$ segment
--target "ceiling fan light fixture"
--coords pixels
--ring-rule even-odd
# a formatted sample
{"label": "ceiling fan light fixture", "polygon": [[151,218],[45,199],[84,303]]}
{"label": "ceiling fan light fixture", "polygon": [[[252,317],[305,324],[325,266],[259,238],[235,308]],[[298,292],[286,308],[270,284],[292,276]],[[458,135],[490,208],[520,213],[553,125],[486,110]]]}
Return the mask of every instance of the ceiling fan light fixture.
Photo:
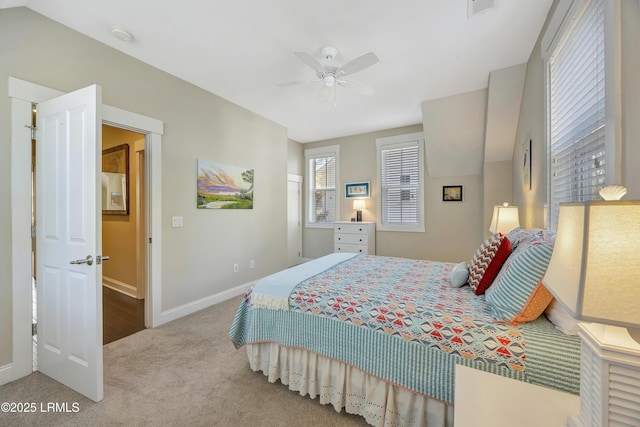
{"label": "ceiling fan light fixture", "polygon": [[323,78],[324,85],[329,87],[334,85],[336,81],[336,80],[335,76],[331,75],[325,75]]}

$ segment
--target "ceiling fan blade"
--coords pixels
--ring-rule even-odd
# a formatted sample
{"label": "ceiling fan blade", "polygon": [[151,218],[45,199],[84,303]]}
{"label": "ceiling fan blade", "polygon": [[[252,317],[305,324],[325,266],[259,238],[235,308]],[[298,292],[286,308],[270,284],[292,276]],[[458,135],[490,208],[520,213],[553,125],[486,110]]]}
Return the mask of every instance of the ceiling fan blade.
{"label": "ceiling fan blade", "polygon": [[278,84],[277,83],[277,87],[285,87],[303,84],[311,83],[321,81],[321,79],[310,79],[308,80],[301,80],[286,82]]}
{"label": "ceiling fan blade", "polygon": [[297,56],[304,62],[316,71],[316,73],[320,73],[324,71],[324,67],[315,59],[308,54],[304,52],[295,52],[296,57]]}
{"label": "ceiling fan blade", "polygon": [[353,91],[363,95],[370,96],[375,93],[375,89],[369,85],[365,83],[358,81],[350,79],[346,80],[338,80],[338,84],[347,88]]}
{"label": "ceiling fan blade", "polygon": [[370,52],[357,58],[356,58],[342,66],[337,71],[339,75],[346,75],[354,73],[371,66],[378,62],[379,60],[373,52]]}

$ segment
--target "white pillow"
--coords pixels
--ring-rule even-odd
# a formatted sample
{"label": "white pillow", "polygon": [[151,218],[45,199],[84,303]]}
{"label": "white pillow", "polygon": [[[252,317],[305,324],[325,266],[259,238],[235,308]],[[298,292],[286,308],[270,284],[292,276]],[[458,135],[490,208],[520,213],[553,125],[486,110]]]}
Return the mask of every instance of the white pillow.
{"label": "white pillow", "polygon": [[451,286],[457,288],[462,286],[467,283],[468,278],[469,274],[468,266],[466,262],[461,262],[454,267],[451,272],[450,278]]}
{"label": "white pillow", "polygon": [[555,326],[559,330],[568,335],[577,335],[579,330],[578,321],[554,298],[545,311],[547,317]]}

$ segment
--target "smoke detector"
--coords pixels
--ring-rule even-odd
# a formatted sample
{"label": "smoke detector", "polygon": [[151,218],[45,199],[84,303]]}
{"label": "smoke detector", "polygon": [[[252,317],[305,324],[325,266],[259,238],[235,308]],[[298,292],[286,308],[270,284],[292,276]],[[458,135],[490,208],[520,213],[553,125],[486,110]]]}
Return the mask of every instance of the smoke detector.
{"label": "smoke detector", "polygon": [[122,27],[120,26],[112,26],[111,29],[112,35],[118,39],[119,40],[125,42],[130,42],[133,38],[131,34]]}

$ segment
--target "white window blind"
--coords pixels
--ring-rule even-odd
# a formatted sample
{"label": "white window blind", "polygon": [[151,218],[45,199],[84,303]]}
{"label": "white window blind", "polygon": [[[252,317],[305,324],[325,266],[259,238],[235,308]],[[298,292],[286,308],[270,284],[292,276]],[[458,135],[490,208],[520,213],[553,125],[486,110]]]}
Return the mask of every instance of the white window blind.
{"label": "white window blind", "polygon": [[415,134],[393,137],[389,139],[384,138],[377,140],[378,158],[379,195],[380,201],[379,222],[381,230],[414,231],[424,231],[423,205],[424,183],[423,173],[424,163],[422,159],[423,153],[423,143],[421,134],[417,139]]}
{"label": "white window blind", "polygon": [[582,7],[576,10],[569,24],[564,27],[564,32],[548,59],[549,128],[550,148],[550,229],[556,229],[560,202],[592,200],[598,198],[598,191],[605,183],[605,73],[604,0],[587,0]]}
{"label": "white window blind", "polygon": [[307,224],[332,224],[337,218],[337,210],[338,206],[337,201],[338,163],[337,150],[333,151],[317,152],[317,150],[306,151],[307,165],[307,180],[308,184],[307,201]]}

